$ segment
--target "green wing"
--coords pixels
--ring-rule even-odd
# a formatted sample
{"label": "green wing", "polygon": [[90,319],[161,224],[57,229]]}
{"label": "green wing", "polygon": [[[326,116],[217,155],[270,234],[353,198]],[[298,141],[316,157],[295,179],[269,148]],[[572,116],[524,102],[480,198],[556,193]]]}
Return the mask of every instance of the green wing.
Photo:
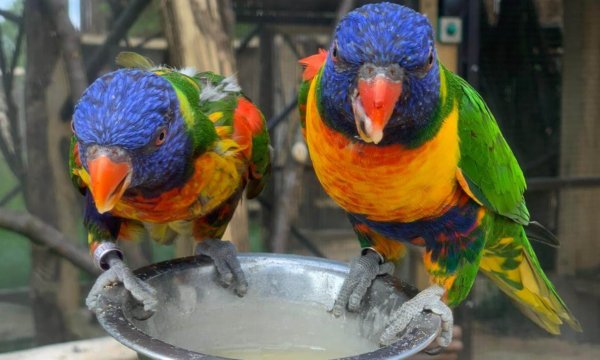
{"label": "green wing", "polygon": [[247,198],[251,199],[254,198],[260,194],[266,185],[271,173],[271,151],[269,134],[265,122],[264,125],[260,132],[254,135],[252,139],[252,154],[250,180],[247,187]]}
{"label": "green wing", "polygon": [[149,70],[156,68],[156,65],[149,59],[141,55],[134,52],[129,52],[125,51],[119,53],[115,59],[115,63],[120,66],[126,68],[136,68],[140,69]]}
{"label": "green wing", "polygon": [[247,190],[247,198],[254,198],[262,191],[270,175],[271,169],[270,140],[266,122],[263,115],[250,99],[245,96],[234,77],[226,77],[210,72],[202,72],[194,75],[200,86],[200,110],[211,118],[215,127],[232,127],[239,136],[234,140],[245,149],[249,149],[249,153],[244,151],[249,161],[249,172]]}
{"label": "green wing", "polygon": [[303,132],[304,132],[306,120],[306,112],[307,100],[310,87],[312,79],[308,80],[302,82],[299,89],[298,96],[298,107],[300,115],[300,122]]}
{"label": "green wing", "polygon": [[497,124],[489,109],[481,97],[468,83],[458,76],[444,69],[449,88],[458,93],[459,119],[460,158],[459,167],[468,186],[468,192],[479,202],[496,213],[504,216],[524,225],[529,224],[529,214],[523,196],[526,186],[525,178],[514,155],[503,137]]}
{"label": "green wing", "polygon": [[81,194],[85,195],[87,187],[84,182],[80,177],[79,172],[82,168],[79,152],[79,147],[77,141],[77,139],[74,134],[73,136],[71,136],[69,156],[69,172],[70,178],[74,186],[79,190]]}

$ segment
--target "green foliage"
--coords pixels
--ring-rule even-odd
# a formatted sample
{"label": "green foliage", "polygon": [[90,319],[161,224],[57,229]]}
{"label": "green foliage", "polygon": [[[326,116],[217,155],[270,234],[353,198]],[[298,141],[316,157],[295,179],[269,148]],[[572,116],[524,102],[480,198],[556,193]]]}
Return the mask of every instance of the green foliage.
{"label": "green foliage", "polygon": [[[10,231],[0,229],[0,242],[1,246],[0,253],[0,289],[20,287],[28,285],[30,264],[30,251],[31,247],[28,239],[22,236]],[[5,163],[4,158],[0,156],[0,199],[5,194],[13,189],[17,185],[17,181],[12,174]],[[25,210],[24,197],[20,194],[12,199],[5,207],[14,210]]]}

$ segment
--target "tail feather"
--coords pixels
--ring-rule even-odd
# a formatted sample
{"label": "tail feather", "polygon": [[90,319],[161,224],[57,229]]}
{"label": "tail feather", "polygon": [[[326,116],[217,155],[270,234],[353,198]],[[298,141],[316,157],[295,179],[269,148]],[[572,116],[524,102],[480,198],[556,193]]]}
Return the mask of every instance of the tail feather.
{"label": "tail feather", "polygon": [[488,277],[506,294],[514,301],[516,305],[528,318],[547,331],[553,334],[559,334],[561,324],[566,323],[576,331],[581,331],[581,326],[566,306],[541,268],[522,228],[516,239],[512,237],[503,238],[485,249],[480,265],[481,270]]}
{"label": "tail feather", "polygon": [[530,240],[534,240],[556,248],[560,246],[560,243],[558,239],[554,234],[539,223],[535,221],[531,221],[526,227],[525,229],[527,236]]}

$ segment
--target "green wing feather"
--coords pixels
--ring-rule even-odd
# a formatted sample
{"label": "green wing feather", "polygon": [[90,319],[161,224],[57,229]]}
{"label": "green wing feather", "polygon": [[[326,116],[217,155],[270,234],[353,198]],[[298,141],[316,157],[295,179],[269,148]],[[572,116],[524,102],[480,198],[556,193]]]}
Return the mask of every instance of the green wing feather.
{"label": "green wing feather", "polygon": [[149,70],[156,68],[156,65],[149,59],[141,55],[134,52],[120,52],[117,56],[115,60],[116,64],[122,67],[127,68],[136,68],[140,69]]}
{"label": "green wing feather", "polygon": [[69,161],[69,172],[70,178],[74,186],[79,190],[81,194],[85,195],[87,187],[81,178],[78,174],[77,171],[82,168],[80,161],[78,147],[77,138],[73,135],[70,142]]}
{"label": "green wing feather", "polygon": [[270,175],[271,169],[270,140],[266,122],[263,115],[252,103],[250,99],[245,96],[241,90],[235,90],[237,83],[233,86],[229,79],[221,75],[210,72],[203,72],[195,74],[193,79],[196,79],[202,90],[209,86],[215,91],[221,92],[224,96],[220,99],[215,101],[200,101],[201,111],[206,114],[222,113],[223,115],[217,119],[213,120],[215,126],[234,126],[234,119],[236,111],[243,101],[245,106],[244,108],[245,114],[244,120],[249,127],[252,128],[250,163],[250,170],[246,195],[250,199],[258,196],[265,186]]}
{"label": "green wing feather", "polygon": [[449,88],[459,93],[459,121],[460,157],[459,166],[471,192],[479,202],[496,213],[509,218],[516,222],[525,225],[529,224],[529,214],[523,196],[526,186],[525,178],[514,155],[503,137],[497,124],[488,107],[478,93],[465,81],[456,75],[444,69]]}
{"label": "green wing feather", "polygon": [[298,107],[300,115],[300,123],[303,130],[305,129],[306,117],[306,110],[308,95],[312,80],[307,80],[302,82],[299,89],[298,96]]}

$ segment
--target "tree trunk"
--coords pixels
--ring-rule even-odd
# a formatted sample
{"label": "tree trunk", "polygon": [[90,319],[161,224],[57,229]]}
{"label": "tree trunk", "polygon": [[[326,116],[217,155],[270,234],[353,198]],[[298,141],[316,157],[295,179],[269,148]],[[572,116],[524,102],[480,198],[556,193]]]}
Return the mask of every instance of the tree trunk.
{"label": "tree trunk", "polygon": [[[600,91],[600,71],[597,60],[600,56],[600,24],[597,20],[597,16],[600,12],[600,2],[593,0],[564,1],[564,47],[563,66],[561,148],[560,175],[564,177],[575,176],[600,176],[600,163],[597,157],[600,152],[600,123],[597,118],[600,113],[600,103],[597,98]],[[562,245],[558,254],[559,259],[558,268],[560,274],[573,275],[582,270],[591,270],[600,268],[600,249],[597,245],[597,237],[600,232],[600,224],[597,220],[600,209],[600,189],[563,189],[560,194],[559,233]]]}
{"label": "tree trunk", "polygon": [[[214,72],[225,75],[231,75],[235,73],[235,60],[232,47],[232,34],[235,19],[231,1],[191,0],[183,0],[179,1],[162,1],[166,35],[169,46],[171,65],[183,67],[193,66],[198,70]],[[241,200],[223,238],[232,241],[240,251],[246,251],[248,247],[248,230],[247,207],[245,202]],[[176,243],[176,256],[189,255],[193,247],[190,239],[178,239]]]}
{"label": "tree trunk", "polygon": [[[59,47],[50,18],[46,14],[41,0],[28,0],[25,4],[25,19],[27,50],[26,56],[27,60],[26,72],[25,97],[27,106],[25,115],[26,123],[27,156],[28,160],[25,197],[28,210],[46,222],[56,227],[58,222],[57,199],[53,190],[55,182],[49,155],[48,120],[47,116],[48,106],[47,90],[59,58]],[[60,258],[43,247],[32,243],[31,299],[36,332],[35,339],[38,345],[68,340],[69,336],[62,304],[60,296],[60,281],[63,276]]]}

